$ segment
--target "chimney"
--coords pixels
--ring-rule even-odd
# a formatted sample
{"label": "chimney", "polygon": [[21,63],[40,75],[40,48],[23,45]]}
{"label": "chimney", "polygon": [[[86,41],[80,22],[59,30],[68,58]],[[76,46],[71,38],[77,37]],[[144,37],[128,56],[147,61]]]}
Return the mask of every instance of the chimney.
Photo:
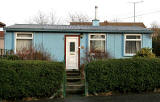
{"label": "chimney", "polygon": [[99,20],[97,18],[97,12],[98,6],[95,6],[95,18],[96,19],[92,20],[92,26],[99,26]]}

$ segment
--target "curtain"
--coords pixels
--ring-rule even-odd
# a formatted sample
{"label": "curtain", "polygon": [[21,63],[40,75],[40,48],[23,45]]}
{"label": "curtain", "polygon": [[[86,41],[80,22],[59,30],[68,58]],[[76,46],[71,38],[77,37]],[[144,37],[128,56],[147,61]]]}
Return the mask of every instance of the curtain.
{"label": "curtain", "polygon": [[141,41],[126,41],[126,45],[125,48],[126,46],[125,52],[130,54],[134,54],[135,53],[141,49]]}
{"label": "curtain", "polygon": [[16,42],[17,40],[16,45],[16,50],[22,50],[24,48],[29,48],[32,44],[32,40],[30,39],[17,39]]}
{"label": "curtain", "polygon": [[90,40],[90,48],[91,52],[100,51],[101,52],[105,52],[105,40]]}

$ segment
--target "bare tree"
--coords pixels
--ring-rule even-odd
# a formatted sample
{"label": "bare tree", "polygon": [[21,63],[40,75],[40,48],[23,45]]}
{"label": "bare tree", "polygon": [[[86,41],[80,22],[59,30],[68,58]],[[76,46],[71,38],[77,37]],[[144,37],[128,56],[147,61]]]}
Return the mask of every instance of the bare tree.
{"label": "bare tree", "polygon": [[68,22],[87,22],[91,21],[91,19],[88,15],[80,13],[69,13],[69,18]]}
{"label": "bare tree", "polygon": [[57,18],[54,12],[51,12],[48,14],[43,13],[45,12],[39,11],[37,14],[28,21],[27,22],[27,23],[32,24],[41,24],[42,25],[47,24],[56,25],[54,24],[59,24],[60,20],[60,19]]}
{"label": "bare tree", "polygon": [[45,24],[48,24],[49,22],[48,16],[46,16],[43,12],[39,11],[37,17],[36,15],[33,19],[33,22],[37,24],[43,24],[41,25]]}
{"label": "bare tree", "polygon": [[117,17],[111,20],[113,22],[120,22],[120,18],[119,20]]}
{"label": "bare tree", "polygon": [[59,24],[63,24],[65,22],[61,22],[61,18],[57,17],[55,12],[50,12],[49,19],[49,24],[54,25]]}
{"label": "bare tree", "polygon": [[158,22],[153,22],[151,25],[151,30],[153,30],[154,31],[152,35],[153,38],[156,39],[159,37],[160,37],[160,29],[158,24],[156,23]]}

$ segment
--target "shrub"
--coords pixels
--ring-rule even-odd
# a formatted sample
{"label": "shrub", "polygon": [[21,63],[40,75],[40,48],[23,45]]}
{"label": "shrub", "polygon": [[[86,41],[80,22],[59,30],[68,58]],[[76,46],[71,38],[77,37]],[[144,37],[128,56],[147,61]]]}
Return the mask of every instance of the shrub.
{"label": "shrub", "polygon": [[85,54],[85,56],[81,59],[83,60],[83,64],[85,64],[95,60],[101,60],[104,59],[102,60],[107,59],[111,58],[110,54],[106,51],[107,52],[95,51],[89,52],[87,48],[84,52]]}
{"label": "shrub", "polygon": [[22,48],[21,50],[17,50],[16,53],[17,56],[22,60],[47,60],[47,61],[51,60],[51,56],[50,53],[48,53],[46,49],[45,50],[43,46],[38,46],[36,47],[32,46],[28,47],[30,48]]}
{"label": "shrub", "polygon": [[5,99],[10,99],[8,100],[20,99],[26,97],[49,97],[53,95],[56,95],[61,89],[62,84],[64,75],[64,64],[60,62],[55,62],[37,61],[27,61],[17,60],[13,61],[9,60],[1,60],[0,63],[0,98]]}
{"label": "shrub", "polygon": [[88,85],[89,94],[90,93],[95,93],[111,91],[118,91],[123,93],[128,92],[140,92],[153,91],[154,88],[160,88],[160,59],[153,59],[139,58],[135,58],[133,59],[111,59],[98,61],[94,61],[90,63],[85,66],[86,70],[86,74]]}
{"label": "shrub", "polygon": [[151,58],[155,58],[155,54],[153,52],[152,54],[152,49],[150,48],[143,48],[139,51],[138,51],[134,57],[144,57]]}
{"label": "shrub", "polygon": [[19,60],[19,57],[16,55],[7,55],[7,60]]}
{"label": "shrub", "polygon": [[0,59],[13,60],[19,60],[19,57],[18,56],[13,54],[14,55],[6,55],[0,56]]}

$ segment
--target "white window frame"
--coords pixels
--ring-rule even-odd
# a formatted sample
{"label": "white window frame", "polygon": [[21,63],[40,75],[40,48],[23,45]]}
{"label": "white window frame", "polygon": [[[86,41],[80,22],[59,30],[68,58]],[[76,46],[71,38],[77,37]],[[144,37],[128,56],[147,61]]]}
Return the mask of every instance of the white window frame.
{"label": "white window frame", "polygon": [[[89,48],[88,49],[90,53],[90,40],[104,40],[105,42],[105,52],[106,52],[106,34],[97,33],[93,34],[95,33],[91,34],[88,34],[88,46]],[[105,37],[104,39],[91,39],[91,35],[104,35]]]}
{"label": "white window frame", "polygon": [[[124,34],[124,56],[133,56],[137,53],[130,53],[132,54],[126,53],[126,41],[140,41],[141,43],[141,49],[142,47],[142,34]],[[133,36],[140,36],[140,39],[126,39],[126,35],[127,37],[128,35]]]}
{"label": "white window frame", "polygon": [[[14,47],[15,45],[14,50],[15,54],[16,52],[16,47],[17,39],[31,39],[33,41],[33,34],[32,32],[16,32],[15,35],[15,39],[14,43],[15,41]],[[30,37],[20,37],[16,36],[19,34],[31,34],[32,36]]]}
{"label": "white window frame", "polygon": [[1,28],[0,26],[0,31],[4,31],[2,26]]}

